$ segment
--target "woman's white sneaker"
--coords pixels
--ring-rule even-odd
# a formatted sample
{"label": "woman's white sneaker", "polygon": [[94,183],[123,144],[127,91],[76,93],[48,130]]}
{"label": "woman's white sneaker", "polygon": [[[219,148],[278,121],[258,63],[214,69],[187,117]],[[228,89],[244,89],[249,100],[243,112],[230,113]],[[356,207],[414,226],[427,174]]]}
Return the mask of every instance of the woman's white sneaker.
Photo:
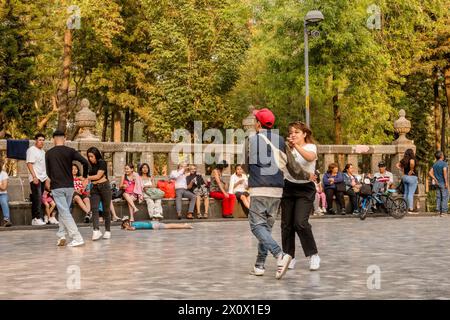
{"label": "woman's white sneaker", "polygon": [[111,232],[109,231],[105,231],[105,233],[103,235],[103,239],[110,239],[111,237]]}
{"label": "woman's white sneaker", "polygon": [[310,269],[311,271],[315,271],[319,269],[320,267],[320,258],[318,254],[314,254],[316,255],[311,256],[310,261]]}
{"label": "woman's white sneaker", "polygon": [[93,233],[92,240],[94,241],[98,240],[103,236],[100,230],[94,230]]}
{"label": "woman's white sneaker", "polygon": [[288,269],[292,269],[291,270],[295,268],[296,260],[297,259],[293,258],[290,263],[288,267]]}
{"label": "woman's white sneaker", "polygon": [[254,266],[252,270],[250,272],[251,275],[259,276],[263,276],[265,272],[265,269],[263,268],[258,267]]}

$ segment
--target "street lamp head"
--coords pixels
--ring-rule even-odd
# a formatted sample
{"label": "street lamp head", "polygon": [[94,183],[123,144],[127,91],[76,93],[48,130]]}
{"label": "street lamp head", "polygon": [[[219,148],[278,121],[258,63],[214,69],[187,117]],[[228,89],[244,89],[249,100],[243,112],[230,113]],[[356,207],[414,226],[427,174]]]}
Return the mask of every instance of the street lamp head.
{"label": "street lamp head", "polygon": [[305,22],[308,24],[312,24],[322,22],[320,21],[324,20],[324,17],[321,11],[317,10],[312,10],[307,13],[305,17]]}

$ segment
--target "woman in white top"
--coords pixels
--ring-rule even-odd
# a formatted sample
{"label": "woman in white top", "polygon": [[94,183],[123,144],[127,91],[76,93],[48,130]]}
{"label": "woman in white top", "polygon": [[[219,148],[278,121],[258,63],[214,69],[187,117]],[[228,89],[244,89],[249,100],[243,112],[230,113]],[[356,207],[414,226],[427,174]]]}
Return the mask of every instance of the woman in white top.
{"label": "woman in white top", "polygon": [[[229,193],[235,194],[238,201],[248,210],[250,206],[250,195],[248,191],[248,178],[243,169],[241,165],[237,165],[235,169],[235,173],[230,177],[229,189]],[[249,213],[246,211],[247,215]]]}
{"label": "woman in white top", "polygon": [[149,188],[157,187],[156,186],[154,179],[151,175],[149,166],[147,163],[143,163],[139,169],[139,174],[141,178],[143,189],[143,197],[146,202],[149,216],[151,220],[156,219],[164,219],[162,214],[163,210],[162,208],[161,199],[157,199],[153,200],[146,192]]}
{"label": "woman in white top", "polygon": [[8,174],[3,170],[4,164],[4,163],[3,159],[0,159],[0,205],[3,215],[3,226],[5,227],[9,227],[12,225],[10,221],[10,213],[8,201],[9,201],[8,196],[7,190],[8,184]]}
{"label": "woman in white top", "polygon": [[[310,270],[317,270],[320,266],[320,260],[318,252],[309,219],[310,214],[313,209],[316,192],[316,188],[313,182],[317,157],[317,148],[313,141],[311,130],[302,122],[297,121],[289,124],[289,135],[286,141],[292,150],[286,152],[292,152],[296,160],[306,172],[310,173],[312,179],[308,180],[296,180],[286,171],[284,172],[285,184],[281,203],[282,215],[281,230],[282,228],[282,241],[283,251],[295,258],[295,233],[299,236],[305,256],[310,258]],[[293,269],[295,264],[295,259],[293,259],[290,264],[289,269]]]}

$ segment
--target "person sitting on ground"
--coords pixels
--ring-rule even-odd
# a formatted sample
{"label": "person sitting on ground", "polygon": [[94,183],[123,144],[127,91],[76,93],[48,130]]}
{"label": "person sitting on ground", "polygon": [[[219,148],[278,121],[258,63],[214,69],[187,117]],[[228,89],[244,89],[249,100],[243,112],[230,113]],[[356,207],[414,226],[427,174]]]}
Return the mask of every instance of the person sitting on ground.
{"label": "person sitting on ground", "polygon": [[[323,215],[326,211],[327,206],[325,193],[324,192],[322,183],[320,181],[320,173],[316,171],[316,178],[314,182],[316,189],[316,194],[314,204],[314,215],[318,215],[319,216]],[[320,204],[322,205],[320,208]]]}
{"label": "person sitting on ground", "polygon": [[11,227],[12,225],[10,221],[10,217],[9,200],[7,191],[8,183],[8,175],[4,169],[4,160],[0,158],[0,206],[3,213],[3,226],[6,227]]}
{"label": "person sitting on ground", "polygon": [[128,231],[132,231],[144,229],[151,229],[155,230],[166,229],[193,229],[193,226],[187,223],[179,224],[172,224],[174,223],[169,224],[153,221],[138,221],[132,222],[128,219],[124,219],[122,223],[121,228]]}
{"label": "person sitting on ground", "polygon": [[156,188],[156,184],[153,177],[150,172],[150,167],[147,163],[143,163],[139,168],[139,174],[141,178],[142,182],[143,190],[143,197],[146,202],[149,216],[151,220],[156,219],[162,219],[164,218],[162,214],[163,210],[161,202],[161,199],[153,199],[147,192],[149,189]]}
{"label": "person sitting on ground", "polygon": [[[197,174],[197,169],[195,165],[190,165],[189,167],[190,175],[186,177],[186,181],[188,185],[188,190],[195,194],[196,198],[197,218],[199,219],[203,218],[207,219],[209,215],[209,191],[206,183],[201,174]],[[205,212],[202,216],[201,209],[201,200],[204,199]]]}
{"label": "person sitting on ground", "polygon": [[358,201],[358,196],[359,190],[361,185],[357,178],[353,173],[353,165],[349,163],[345,167],[343,172],[346,189],[345,194],[349,195],[351,206],[351,210],[355,216],[359,214]]}
{"label": "person sitting on ground", "polygon": [[233,218],[233,214],[236,197],[235,195],[226,192],[227,188],[222,176],[223,170],[228,167],[228,163],[224,160],[222,162],[217,164],[215,168],[212,172],[211,176],[210,196],[215,199],[222,200],[222,218]]}
{"label": "person sitting on ground", "polygon": [[137,200],[142,203],[143,199],[143,193],[142,182],[139,175],[134,171],[134,164],[127,164],[125,167],[125,174],[122,178],[120,184],[120,188],[124,189],[123,198],[127,201],[130,215],[130,221],[134,222],[134,214],[139,211],[134,202]]}
{"label": "person sitting on ground", "polygon": [[177,170],[173,170],[170,174],[169,178],[172,180],[175,180],[176,202],[176,208],[178,220],[182,218],[182,198],[186,198],[190,199],[188,212],[186,216],[187,219],[193,219],[193,212],[195,207],[196,201],[196,197],[194,193],[188,191],[188,187],[187,183],[186,176],[188,172],[188,168],[186,163],[179,163]]}
{"label": "person sitting on ground", "polygon": [[248,216],[248,210],[250,206],[250,195],[248,191],[248,178],[243,169],[241,165],[237,165],[235,169],[235,173],[230,177],[229,190],[229,194],[235,194],[237,200],[243,207],[244,211]]}
{"label": "person sitting on ground", "polygon": [[44,222],[47,224],[59,224],[55,216],[56,214],[55,212],[56,204],[52,196],[51,197],[51,193],[46,190],[45,189],[42,195],[42,203],[45,207],[45,211]]}
{"label": "person sitting on ground", "polygon": [[84,223],[90,223],[92,216],[91,206],[90,202],[89,193],[83,185],[83,178],[82,180],[79,167],[75,163],[72,166],[72,172],[74,184],[74,193],[73,200],[80,208],[85,214]]}
{"label": "person sitting on ground", "polygon": [[327,203],[327,214],[336,214],[336,212],[333,208],[332,203],[333,205],[333,196],[335,196],[338,210],[341,214],[345,215],[344,195],[344,191],[339,191],[336,185],[340,183],[344,183],[344,179],[343,175],[339,171],[337,163],[331,163],[328,167],[328,171],[324,174],[323,179],[323,183],[325,191]]}

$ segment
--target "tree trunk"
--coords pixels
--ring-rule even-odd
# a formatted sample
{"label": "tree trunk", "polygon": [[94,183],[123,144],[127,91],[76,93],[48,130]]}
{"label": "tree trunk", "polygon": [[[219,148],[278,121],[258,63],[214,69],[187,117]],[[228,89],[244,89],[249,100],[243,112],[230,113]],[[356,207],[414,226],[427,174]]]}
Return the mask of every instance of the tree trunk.
{"label": "tree trunk", "polygon": [[114,131],[113,142],[118,143],[122,142],[121,141],[121,114],[120,110],[116,110],[114,116]]}
{"label": "tree trunk", "polygon": [[445,83],[445,87],[447,103],[447,114],[449,114],[450,116],[450,64],[446,66],[446,67],[444,70]]}
{"label": "tree trunk", "polygon": [[57,129],[66,132],[68,111],[68,96],[70,81],[71,52],[72,48],[72,32],[70,29],[66,29],[64,35],[64,41],[63,64],[63,73],[60,86],[59,86],[57,95],[58,97],[58,122]]}
{"label": "tree trunk", "polygon": [[104,142],[106,141],[106,137],[108,125],[109,112],[109,108],[106,106],[104,109],[104,117],[103,121],[102,136],[102,141]]}
{"label": "tree trunk", "polygon": [[[336,89],[336,93],[333,97],[333,109],[335,130],[335,144],[340,145],[344,144],[343,143],[342,138],[342,129],[341,118],[341,114],[338,101],[338,93]],[[338,156],[338,163],[341,171],[344,169],[344,155],[340,154]]]}
{"label": "tree trunk", "polygon": [[128,142],[129,140],[129,135],[130,117],[130,110],[131,109],[127,108],[125,113],[124,130],[124,142]]}
{"label": "tree trunk", "polygon": [[132,111],[131,110],[130,117],[129,135],[129,141],[132,142],[134,141],[134,129],[136,114]]}
{"label": "tree trunk", "polygon": [[433,83],[434,99],[434,123],[435,131],[434,129],[435,145],[435,150],[441,150],[441,121],[442,123],[441,116],[441,107],[439,101],[439,85],[438,70],[436,67],[433,72],[434,84]]}
{"label": "tree trunk", "polygon": [[442,108],[442,114],[441,139],[441,149],[444,154],[446,153],[446,109],[444,108]]}
{"label": "tree trunk", "polygon": [[110,141],[113,142],[114,140],[114,136],[115,130],[114,131],[115,116],[115,112],[112,108],[111,112],[111,116],[110,127],[111,128],[110,135]]}

